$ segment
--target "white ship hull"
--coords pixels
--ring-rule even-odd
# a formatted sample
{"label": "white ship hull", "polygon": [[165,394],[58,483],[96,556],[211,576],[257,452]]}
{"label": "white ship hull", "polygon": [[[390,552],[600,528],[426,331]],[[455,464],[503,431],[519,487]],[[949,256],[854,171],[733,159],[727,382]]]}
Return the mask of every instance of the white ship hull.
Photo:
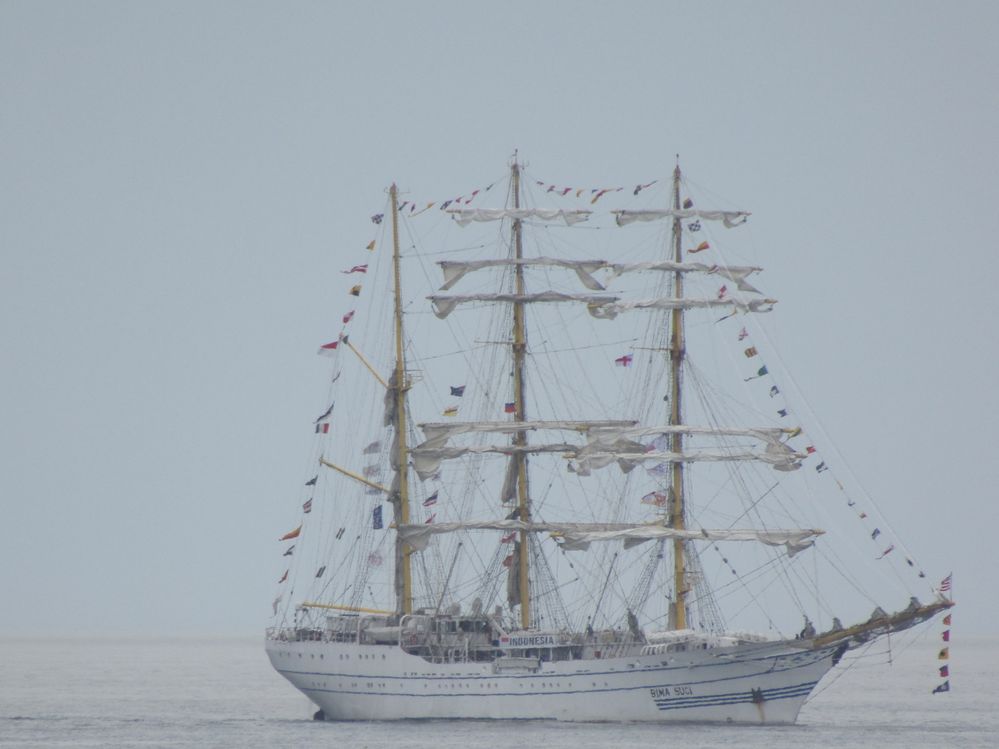
{"label": "white ship hull", "polygon": [[699,722],[759,724],[793,724],[806,697],[836,661],[836,647],[812,650],[786,643],[752,644],[726,650],[684,654],[680,657],[649,655],[542,663],[536,671],[497,671],[492,663],[433,663],[390,646],[335,642],[267,640],[267,651],[274,668],[312,700],[329,720],[478,719],[551,719],[569,721]]}

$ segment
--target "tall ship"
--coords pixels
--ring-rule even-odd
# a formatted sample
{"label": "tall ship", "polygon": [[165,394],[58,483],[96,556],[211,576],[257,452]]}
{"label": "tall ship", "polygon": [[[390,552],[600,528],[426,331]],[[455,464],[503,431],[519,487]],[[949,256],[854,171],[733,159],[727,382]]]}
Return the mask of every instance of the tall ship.
{"label": "tall ship", "polygon": [[688,183],[677,164],[670,178],[614,187],[550,183],[531,174],[515,156],[507,173],[455,197],[402,195],[394,184],[355,242],[354,260],[333,275],[334,323],[318,351],[329,359],[326,398],[316,404],[313,445],[280,544],[272,625],[266,630],[266,651],[274,668],[317,706],[316,717],[329,720],[502,719],[786,724],[795,722],[804,702],[833,667],[950,608],[949,584],[935,587],[816,427],[809,427],[807,403],[782,368],[768,326],[777,301],[758,289],[761,270],[745,237],[749,212],[702,205],[706,192]]}

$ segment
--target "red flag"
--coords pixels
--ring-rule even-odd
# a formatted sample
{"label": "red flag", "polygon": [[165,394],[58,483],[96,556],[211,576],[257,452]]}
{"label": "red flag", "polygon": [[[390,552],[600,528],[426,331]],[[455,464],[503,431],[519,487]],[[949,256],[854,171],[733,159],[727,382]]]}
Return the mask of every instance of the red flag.
{"label": "red flag", "polygon": [[724,286],[721,286],[718,292],[717,297],[719,299],[723,299],[727,293],[727,285],[722,285]]}
{"label": "red flag", "polygon": [[945,678],[949,676],[949,669],[948,665],[944,665],[939,668],[939,673],[941,677]]}
{"label": "red flag", "polygon": [[432,524],[435,519],[436,515],[434,512],[425,522],[425,524]]}
{"label": "red flag", "polygon": [[942,632],[942,641],[947,642],[949,642],[950,638],[950,631],[949,629]]}
{"label": "red flag", "polygon": [[353,317],[356,311],[352,310],[343,316],[342,321],[345,324],[349,323]]}
{"label": "red flag", "polygon": [[287,533],[280,538],[279,537],[279,541],[291,540],[299,536],[302,528],[302,524],[295,529]]}
{"label": "red flag", "polygon": [[335,353],[341,341],[337,340],[320,346],[317,352],[318,355],[331,356],[335,355]]}
{"label": "red flag", "polygon": [[692,249],[687,252],[692,253],[696,253],[704,251],[710,248],[710,244],[706,241],[702,241],[697,247]]}
{"label": "red flag", "polygon": [[516,404],[513,402],[506,402],[504,408],[504,413],[516,413]]}
{"label": "red flag", "polygon": [[813,454],[817,451],[815,447],[810,445],[806,447],[806,453],[809,454]]}
{"label": "red flag", "polygon": [[316,424],[315,427],[315,434],[327,434],[329,431],[330,425],[327,421],[326,423]]}

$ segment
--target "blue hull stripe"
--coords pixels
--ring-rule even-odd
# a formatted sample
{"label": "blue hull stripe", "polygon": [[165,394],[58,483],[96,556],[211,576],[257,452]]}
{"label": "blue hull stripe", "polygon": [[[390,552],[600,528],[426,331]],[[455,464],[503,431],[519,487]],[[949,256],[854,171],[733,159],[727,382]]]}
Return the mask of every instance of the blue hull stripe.
{"label": "blue hull stripe", "polygon": [[[655,700],[657,707],[662,711],[678,709],[719,706],[754,702],[754,698],[751,692],[742,691],[733,693],[695,697],[668,698]],[[793,686],[762,690],[762,697],[764,701],[802,697],[807,696],[818,682],[814,681]]]}

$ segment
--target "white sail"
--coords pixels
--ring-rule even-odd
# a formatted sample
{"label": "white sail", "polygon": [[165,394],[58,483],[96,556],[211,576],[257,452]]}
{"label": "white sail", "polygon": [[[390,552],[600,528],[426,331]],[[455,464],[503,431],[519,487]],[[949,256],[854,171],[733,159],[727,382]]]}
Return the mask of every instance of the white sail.
{"label": "white sail", "polygon": [[735,283],[738,289],[744,291],[752,293],[762,293],[745,280],[753,273],[760,272],[761,268],[754,266],[734,266],[710,265],[699,263],[653,262],[624,263],[615,263],[608,266],[613,277],[632,272],[641,271],[666,271],[671,272],[717,274]]}
{"label": "white sail", "polygon": [[758,313],[771,311],[777,300],[768,298],[749,300],[728,297],[720,299],[664,298],[630,301],[596,301],[588,302],[588,310],[592,316],[601,319],[615,319],[621,312],[636,309],[658,309],[662,310],[730,307],[737,311],[746,313],[751,312]]}
{"label": "white sail", "polygon": [[598,270],[608,266],[607,262],[602,260],[590,261],[572,260],[544,257],[536,258],[508,258],[472,261],[443,261],[439,262],[444,275],[445,282],[440,290],[449,290],[469,272],[490,267],[539,266],[564,267],[574,271],[584,286],[595,291],[604,291],[604,286],[591,275]]}
{"label": "white sail", "polygon": [[534,420],[532,421],[486,421],[476,422],[422,423],[418,425],[426,437],[426,441],[416,447],[421,448],[440,447],[452,437],[457,435],[476,432],[513,433],[529,431],[554,430],[584,432],[598,430],[602,433],[612,429],[614,434],[633,426],[638,422],[625,420]]}
{"label": "white sail", "polygon": [[564,550],[584,550],[594,541],[624,540],[627,547],[650,540],[665,539],[678,539],[696,541],[755,541],[772,546],[785,546],[790,557],[813,544],[815,537],[825,532],[818,529],[792,529],[770,530],[744,529],[676,529],[657,523],[648,524],[608,523],[527,522],[514,519],[495,519],[399,526],[398,531],[402,539],[418,552],[426,549],[433,535],[473,530],[521,531],[533,533],[547,532],[559,539]]}
{"label": "white sail", "polygon": [[455,308],[459,304],[478,301],[489,302],[527,303],[546,302],[559,302],[574,301],[583,302],[589,305],[603,305],[617,301],[620,297],[614,296],[596,296],[580,294],[569,294],[551,291],[523,294],[500,293],[488,294],[455,295],[451,296],[432,295],[427,297],[433,303],[435,315],[441,319],[446,318]]}
{"label": "white sail", "polygon": [[593,211],[579,210],[511,208],[503,209],[456,209],[447,211],[460,226],[466,226],[473,222],[486,222],[507,219],[517,219],[521,220],[538,219],[545,221],[561,221],[568,225],[572,225],[587,220]]}
{"label": "white sail", "polygon": [[715,221],[721,221],[728,229],[745,223],[751,213],[744,211],[702,210],[696,209],[658,209],[656,210],[621,210],[611,211],[615,214],[617,225],[622,226],[639,221],[646,222],[674,218],[685,219],[694,218]]}

